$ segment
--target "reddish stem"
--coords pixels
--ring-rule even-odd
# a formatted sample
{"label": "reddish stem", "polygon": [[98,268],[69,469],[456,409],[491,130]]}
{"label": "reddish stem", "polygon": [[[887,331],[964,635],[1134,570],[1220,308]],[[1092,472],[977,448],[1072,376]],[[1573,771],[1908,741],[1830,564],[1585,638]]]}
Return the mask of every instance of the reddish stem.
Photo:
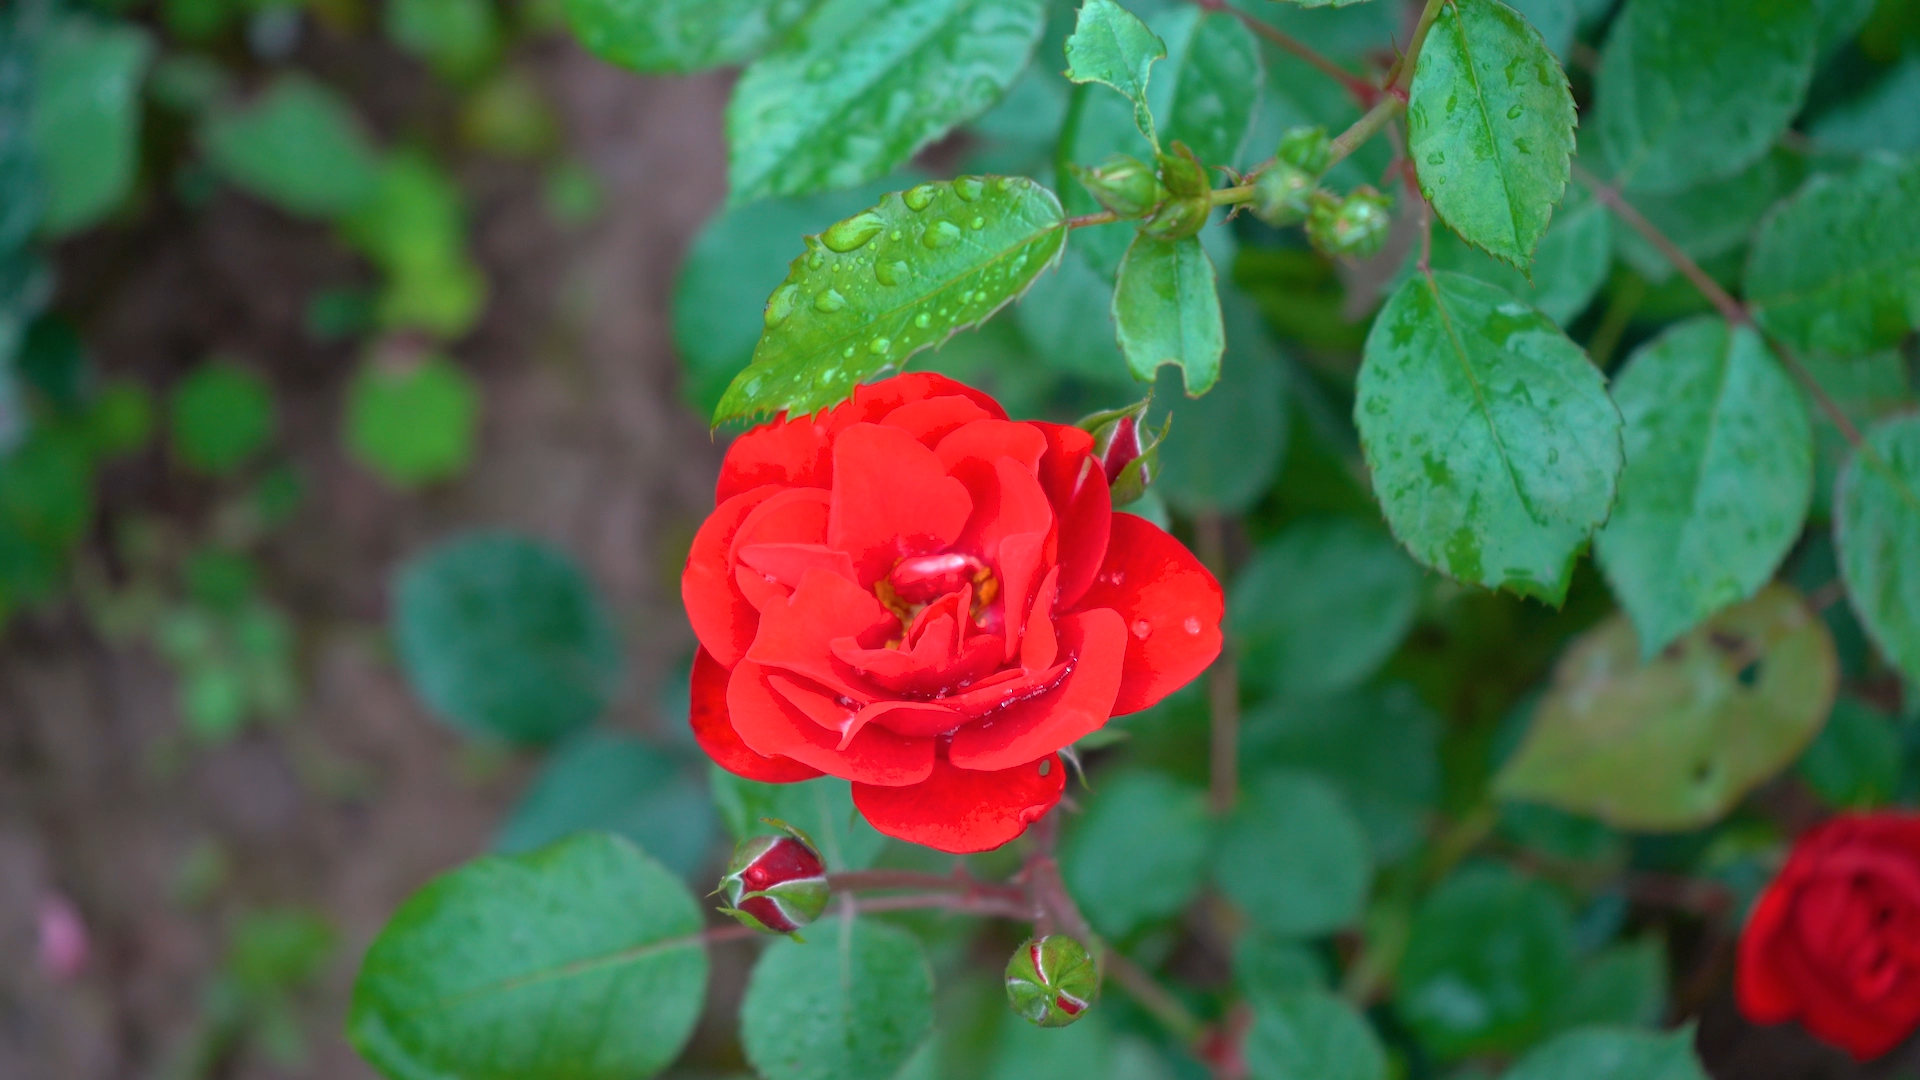
{"label": "reddish stem", "polygon": [[1233,7],[1224,0],[1194,0],[1196,5],[1207,11],[1226,13],[1236,18],[1251,31],[1282,50],[1295,56],[1338,83],[1364,106],[1371,105],[1381,92],[1366,80],[1352,73],[1303,42],[1259,19]]}

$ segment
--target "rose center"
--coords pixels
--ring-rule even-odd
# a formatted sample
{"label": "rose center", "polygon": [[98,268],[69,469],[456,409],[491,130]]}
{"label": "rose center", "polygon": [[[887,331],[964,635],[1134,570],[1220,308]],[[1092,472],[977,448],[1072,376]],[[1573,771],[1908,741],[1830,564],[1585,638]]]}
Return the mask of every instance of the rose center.
{"label": "rose center", "polygon": [[904,558],[875,588],[876,596],[907,625],[926,606],[971,584],[972,588],[970,617],[977,621],[999,592],[999,582],[991,567],[976,556],[953,552]]}

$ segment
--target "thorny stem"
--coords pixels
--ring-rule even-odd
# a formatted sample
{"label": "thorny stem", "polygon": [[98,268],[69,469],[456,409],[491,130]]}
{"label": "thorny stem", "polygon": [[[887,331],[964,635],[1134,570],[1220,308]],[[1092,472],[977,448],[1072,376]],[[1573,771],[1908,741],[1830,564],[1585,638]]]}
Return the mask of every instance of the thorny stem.
{"label": "thorny stem", "polygon": [[1380,91],[1364,79],[1350,72],[1305,43],[1256,17],[1232,7],[1223,0],[1194,0],[1196,5],[1207,11],[1226,13],[1238,19],[1251,31],[1282,50],[1295,56],[1338,83],[1363,104],[1372,102]]}
{"label": "thorny stem", "polygon": [[[1220,655],[1209,670],[1210,752],[1210,793],[1212,809],[1221,816],[1230,813],[1238,799],[1238,749],[1239,705],[1237,671],[1230,641],[1223,643]],[[1201,561],[1218,580],[1226,578],[1225,524],[1220,514],[1208,513],[1197,517],[1195,524],[1195,539]]]}

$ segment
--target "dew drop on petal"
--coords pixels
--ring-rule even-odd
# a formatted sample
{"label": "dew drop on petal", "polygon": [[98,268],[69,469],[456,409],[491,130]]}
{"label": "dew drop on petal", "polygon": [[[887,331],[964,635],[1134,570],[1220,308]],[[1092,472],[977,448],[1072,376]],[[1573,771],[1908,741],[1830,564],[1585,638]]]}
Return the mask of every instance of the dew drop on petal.
{"label": "dew drop on petal", "polygon": [[1151,624],[1146,620],[1142,619],[1134,622],[1131,629],[1135,637],[1141,640],[1145,640],[1151,633],[1152,629]]}
{"label": "dew drop on petal", "polygon": [[1196,616],[1188,616],[1183,623],[1183,627],[1186,632],[1191,635],[1198,635],[1202,629],[1200,621]]}

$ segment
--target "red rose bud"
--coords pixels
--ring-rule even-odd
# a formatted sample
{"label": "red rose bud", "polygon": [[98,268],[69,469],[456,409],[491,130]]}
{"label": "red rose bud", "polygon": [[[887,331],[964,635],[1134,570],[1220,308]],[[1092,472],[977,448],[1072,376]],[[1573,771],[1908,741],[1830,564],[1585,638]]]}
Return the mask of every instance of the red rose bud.
{"label": "red rose bud", "polygon": [[1100,977],[1091,955],[1080,942],[1064,934],[1027,940],[1012,956],[1006,971],[1007,994],[1013,1010],[1031,1023],[1043,1027],[1061,1027],[1073,1023],[1090,1007],[1099,989]]}
{"label": "red rose bud", "polygon": [[1323,127],[1293,127],[1283,135],[1276,152],[1277,161],[1289,164],[1317,178],[1329,168],[1331,157],[1331,143]]}
{"label": "red rose bud", "polygon": [[1283,160],[1275,162],[1259,174],[1255,181],[1252,209],[1255,215],[1269,224],[1281,227],[1296,225],[1306,220],[1317,184],[1313,175],[1297,166]]}
{"label": "red rose bud", "polygon": [[1756,901],[1740,938],[1735,985],[1739,1009],[1752,1023],[1771,1024],[1797,1019],[1814,1036],[1863,1060],[1880,1057],[1901,1044],[1920,1026],[1920,852],[1920,814],[1890,813],[1841,815],[1801,836],[1781,872]]}
{"label": "red rose bud", "polygon": [[1075,165],[1070,166],[1073,174],[1104,208],[1124,219],[1136,219],[1151,213],[1166,197],[1168,192],[1149,165],[1129,156],[1116,154],[1098,167],[1090,169]]}
{"label": "red rose bud", "polygon": [[751,837],[738,846],[717,891],[724,894],[730,907],[721,909],[751,928],[765,932],[791,934],[815,920],[824,909],[831,894],[820,855],[803,832],[784,823],[767,819],[787,835]]}
{"label": "red rose bud", "polygon": [[1364,185],[1343,199],[1322,194],[1313,199],[1307,223],[1308,236],[1313,244],[1328,254],[1365,258],[1378,253],[1384,246],[1390,226],[1390,199],[1374,188]]}
{"label": "red rose bud", "polygon": [[1123,506],[1143,496],[1157,471],[1158,446],[1165,436],[1171,421],[1170,414],[1157,432],[1146,426],[1145,419],[1150,402],[1150,397],[1132,406],[1092,415],[1080,421],[1077,426],[1094,436],[1094,451],[1109,485],[1113,506]]}

